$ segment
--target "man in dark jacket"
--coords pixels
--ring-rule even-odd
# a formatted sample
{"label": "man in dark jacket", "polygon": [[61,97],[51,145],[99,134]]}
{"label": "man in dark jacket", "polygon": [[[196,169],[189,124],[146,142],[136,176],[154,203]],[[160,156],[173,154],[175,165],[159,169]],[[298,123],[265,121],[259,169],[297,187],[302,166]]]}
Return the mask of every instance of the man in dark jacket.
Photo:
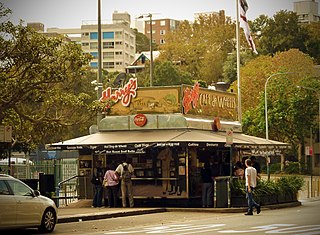
{"label": "man in dark jacket", "polygon": [[209,162],[205,162],[204,165],[205,166],[201,169],[202,187],[202,207],[212,207],[213,205],[213,176],[212,169],[210,166]]}
{"label": "man in dark jacket", "polygon": [[101,161],[99,161],[97,162],[97,166],[94,170],[93,175],[91,182],[94,185],[95,193],[92,204],[92,207],[102,207],[103,188],[102,184],[104,175],[104,171],[102,167],[101,166]]}

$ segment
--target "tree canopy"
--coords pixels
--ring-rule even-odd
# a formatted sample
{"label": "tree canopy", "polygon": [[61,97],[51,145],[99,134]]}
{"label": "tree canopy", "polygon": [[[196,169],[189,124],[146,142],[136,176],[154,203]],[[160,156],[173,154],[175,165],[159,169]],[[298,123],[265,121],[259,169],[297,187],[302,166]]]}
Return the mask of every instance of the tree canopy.
{"label": "tree canopy", "polygon": [[209,83],[221,80],[223,71],[222,67],[228,53],[232,51],[235,45],[234,39],[234,26],[230,19],[221,14],[217,15],[212,14],[207,16],[206,15],[200,16],[192,25],[187,21],[181,22],[178,29],[167,34],[165,38],[166,43],[161,48],[160,60],[167,60],[180,65],[183,70],[191,74],[195,80],[203,80]]}
{"label": "tree canopy", "polygon": [[[90,56],[84,54],[79,46],[63,38],[52,38],[36,32],[29,28],[22,25],[22,21],[19,25],[14,25],[9,21],[3,21],[0,25],[0,114],[0,123],[3,125],[8,125],[13,127],[13,134],[15,141],[20,142],[27,143],[29,150],[39,145],[63,139],[80,135],[88,131],[87,128],[92,123],[92,119],[98,109],[99,105],[93,102],[96,97],[94,90],[87,76],[88,71],[85,67],[89,63]],[[2,4],[0,12],[4,12],[4,8]]]}
{"label": "tree canopy", "polygon": [[[261,56],[247,63],[241,70],[241,86],[243,119],[243,129],[245,133],[257,136],[265,137],[265,101],[264,92],[267,79],[269,78],[267,85],[268,118],[269,134],[270,139],[291,143],[295,147],[302,143],[305,136],[309,135],[310,127],[317,128],[316,118],[318,107],[318,102],[316,98],[316,94],[305,90],[299,90],[296,86],[306,86],[316,90],[320,90],[320,83],[315,66],[311,57],[296,49],[292,49],[288,51],[279,53],[274,56]],[[279,73],[290,73],[288,74],[277,74]]]}

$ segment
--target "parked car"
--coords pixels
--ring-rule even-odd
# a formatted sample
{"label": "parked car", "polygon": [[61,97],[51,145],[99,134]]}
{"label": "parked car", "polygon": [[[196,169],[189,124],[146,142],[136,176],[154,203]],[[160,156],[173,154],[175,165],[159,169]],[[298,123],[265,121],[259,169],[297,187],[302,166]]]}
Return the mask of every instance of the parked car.
{"label": "parked car", "polygon": [[53,200],[44,196],[40,195],[40,192],[31,188],[20,180],[5,174],[0,174],[0,230],[8,229],[37,227],[41,232],[52,232],[57,222],[57,208]]}

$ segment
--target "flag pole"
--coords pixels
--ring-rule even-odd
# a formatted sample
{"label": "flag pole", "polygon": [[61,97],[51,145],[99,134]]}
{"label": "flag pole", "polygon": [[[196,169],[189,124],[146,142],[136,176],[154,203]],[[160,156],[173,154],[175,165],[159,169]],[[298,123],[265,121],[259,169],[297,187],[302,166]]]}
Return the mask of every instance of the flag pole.
{"label": "flag pole", "polygon": [[240,71],[240,46],[239,27],[239,5],[238,0],[234,0],[236,1],[236,39],[237,57],[237,81],[238,99],[238,120],[241,124],[242,120],[242,116],[241,103],[241,90]]}

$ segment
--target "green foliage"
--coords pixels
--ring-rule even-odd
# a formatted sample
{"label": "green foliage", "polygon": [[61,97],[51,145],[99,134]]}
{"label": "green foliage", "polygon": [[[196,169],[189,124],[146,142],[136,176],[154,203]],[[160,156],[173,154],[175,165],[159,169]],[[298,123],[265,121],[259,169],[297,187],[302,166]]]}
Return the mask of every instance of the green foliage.
{"label": "green foliage", "polygon": [[0,59],[1,63],[0,72],[0,123],[12,126],[15,143],[21,142],[26,144],[29,150],[36,148],[39,144],[43,144],[81,135],[88,132],[88,128],[91,124],[94,116],[99,107],[94,105],[93,101],[96,97],[93,87],[90,82],[93,81],[87,76],[90,72],[86,67],[91,57],[84,54],[79,45],[67,41],[62,37],[51,38],[36,32],[22,24],[14,25],[9,21],[1,21],[0,28]]}
{"label": "green foliage", "polygon": [[[299,192],[298,191],[302,189],[304,185],[304,180],[302,176],[292,175],[288,176],[283,176],[278,179],[272,180],[267,180],[261,179],[257,181],[257,185],[254,191],[254,195],[258,197],[264,196],[266,195],[270,196],[280,194],[284,194],[288,193],[289,194],[295,195]],[[244,196],[246,195],[245,184],[245,180],[239,179],[235,179],[230,182],[230,186],[232,194],[233,195]]]}
{"label": "green foliage", "polygon": [[295,175],[292,175],[288,176],[280,177],[276,182],[279,188],[280,192],[280,193],[285,194],[287,193],[292,194],[297,194],[299,190],[301,190],[304,185],[304,179],[300,176]]}
{"label": "green foliage", "polygon": [[234,48],[235,43],[233,39],[234,37],[234,26],[229,18],[226,18],[222,15],[215,15],[213,14],[208,16],[201,16],[192,24],[187,21],[181,22],[178,29],[167,34],[165,38],[166,43],[162,46],[161,50],[160,60],[171,61],[175,63],[179,63],[182,69],[192,75],[194,80],[205,80],[208,84],[222,80],[223,64],[229,52],[231,52]]}
{"label": "green foliage", "polygon": [[252,32],[257,35],[259,50],[258,48],[259,53],[264,54],[269,54],[273,55],[279,52],[286,51],[292,48],[297,48],[302,51],[306,52],[304,41],[307,36],[306,31],[302,29],[298,22],[298,17],[295,12],[281,10],[272,17],[274,18],[266,18],[266,16],[261,16],[253,22]]}
{"label": "green foliage", "polygon": [[237,179],[233,179],[230,183],[230,188],[232,195],[245,195],[246,193],[246,191],[245,180],[239,178]]}
{"label": "green foliage", "polygon": [[[150,39],[144,34],[137,31],[139,30],[135,29],[134,28],[136,39],[136,52],[139,53],[145,51],[150,51]],[[157,44],[153,43],[152,42],[152,47],[153,51],[157,50],[158,48]]]}
{"label": "green foliage", "polygon": [[318,111],[318,102],[315,98],[314,92],[297,88],[298,85],[303,86],[310,87],[316,90],[320,90],[320,83],[318,79],[314,77],[316,72],[312,59],[307,55],[297,50],[290,50],[286,52],[279,53],[272,57],[261,56],[247,63],[241,70],[242,78],[243,116],[243,131],[248,134],[263,137],[265,136],[265,103],[264,90],[267,78],[279,72],[293,72],[293,74],[283,75],[278,75],[271,78],[268,83],[267,90],[268,114],[269,138],[283,142],[291,143],[293,147],[291,154],[295,154],[299,145],[309,133],[310,128],[317,128],[317,123],[316,118]]}
{"label": "green foliage", "polygon": [[[236,51],[235,51],[230,54],[227,57],[223,65],[223,79],[225,82],[230,84],[237,80],[237,55]],[[241,66],[245,64],[256,57],[257,56],[249,51],[245,51],[240,53],[240,64]]]}
{"label": "green foliage", "polygon": [[306,30],[307,34],[307,38],[304,41],[305,46],[306,48],[306,52],[316,60],[317,64],[320,64],[320,22],[313,22],[309,24],[307,24],[302,26],[303,30]]}
{"label": "green foliage", "polygon": [[178,66],[173,65],[173,63],[169,61],[165,61],[163,62],[159,62],[155,63],[154,70],[154,82],[153,80],[154,85],[159,86],[168,86],[173,85],[188,84],[192,84],[191,78],[192,78],[190,74],[181,70]]}

